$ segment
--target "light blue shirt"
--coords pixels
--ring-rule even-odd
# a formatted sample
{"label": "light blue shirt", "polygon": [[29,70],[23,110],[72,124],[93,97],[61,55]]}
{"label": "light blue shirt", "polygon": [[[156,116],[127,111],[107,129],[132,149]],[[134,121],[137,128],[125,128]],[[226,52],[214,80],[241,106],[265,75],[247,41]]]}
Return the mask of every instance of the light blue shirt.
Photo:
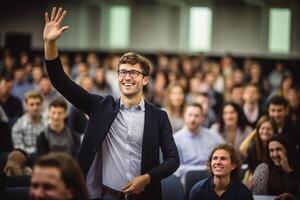
{"label": "light blue shirt", "polygon": [[141,167],[142,145],[144,128],[145,110],[145,102],[142,98],[140,104],[129,109],[125,107],[121,101],[120,109],[102,145],[102,149],[97,154],[87,176],[87,183],[91,198],[99,198],[101,194],[100,190],[101,184],[99,181],[101,175],[98,173],[102,171],[102,184],[121,192],[123,187],[127,185],[130,180],[137,176],[141,175]]}
{"label": "light blue shirt", "polygon": [[198,132],[194,134],[190,132],[186,126],[180,130],[176,133],[174,135],[175,142],[177,146],[179,154],[180,160],[180,166],[174,174],[179,177],[183,176],[188,170],[198,170],[203,169],[207,162],[208,158],[212,151],[216,146],[226,142],[218,134],[204,127],[199,127]]}

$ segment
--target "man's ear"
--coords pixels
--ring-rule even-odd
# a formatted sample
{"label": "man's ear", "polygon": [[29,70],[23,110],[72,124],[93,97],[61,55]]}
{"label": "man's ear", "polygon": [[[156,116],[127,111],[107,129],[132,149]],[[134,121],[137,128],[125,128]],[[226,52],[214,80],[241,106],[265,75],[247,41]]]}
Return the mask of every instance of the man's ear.
{"label": "man's ear", "polygon": [[143,76],[143,86],[147,85],[149,81],[149,76],[145,76],[144,78]]}

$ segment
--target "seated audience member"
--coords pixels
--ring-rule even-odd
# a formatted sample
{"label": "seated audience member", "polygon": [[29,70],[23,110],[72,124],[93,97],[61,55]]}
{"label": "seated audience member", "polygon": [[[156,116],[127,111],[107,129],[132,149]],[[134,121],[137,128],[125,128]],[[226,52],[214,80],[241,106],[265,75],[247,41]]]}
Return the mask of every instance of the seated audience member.
{"label": "seated audience member", "polygon": [[88,200],[89,198],[87,189],[84,177],[78,164],[72,157],[66,154],[62,153],[50,153],[39,158],[34,166],[32,175],[31,179],[30,190],[30,199],[35,200],[45,199],[58,200]]}
{"label": "seated audience member", "polygon": [[241,106],[244,104],[243,96],[244,90],[244,85],[242,84],[234,84],[231,90],[230,95],[230,100],[235,103]]}
{"label": "seated audience member", "polygon": [[111,94],[112,94],[111,86],[110,86],[106,80],[106,72],[104,68],[96,68],[95,71],[95,75],[93,79],[94,87],[93,92],[96,94],[104,96]]}
{"label": "seated audience member", "polygon": [[33,91],[28,91],[25,96],[25,113],[22,117],[17,120],[12,129],[12,134],[13,144],[15,149],[21,149],[28,154],[33,154],[36,150],[36,143],[37,137],[40,133],[44,131],[46,126],[46,123],[44,119],[41,114],[43,99],[40,93]]}
{"label": "seated audience member", "polygon": [[220,134],[223,138],[237,150],[239,149],[239,147],[243,141],[249,134],[252,130],[252,128],[251,127],[247,125],[246,119],[243,112],[242,111],[241,107],[237,104],[232,102],[228,102],[223,105],[223,106],[220,112],[219,119],[219,123],[216,123],[212,125],[211,129],[215,131]]}
{"label": "seated audience member", "polygon": [[5,113],[0,104],[0,154],[2,153],[9,152],[13,149],[11,133],[11,129],[9,125],[8,118]]}
{"label": "seated audience member", "polygon": [[25,96],[26,92],[33,89],[33,85],[30,83],[29,82],[27,78],[26,71],[25,67],[21,66],[20,66],[14,69],[14,82],[12,90],[12,94],[18,98],[19,98],[22,102]]}
{"label": "seated audience member", "polygon": [[212,174],[211,177],[200,181],[192,188],[190,195],[190,200],[231,200],[235,199],[240,200],[253,200],[252,194],[246,186],[238,180],[238,175],[241,166],[241,162],[237,154],[232,146],[227,144],[222,144],[213,149],[213,150],[209,157],[208,166]]}
{"label": "seated audience member", "polygon": [[18,98],[12,95],[13,79],[13,77],[11,76],[0,77],[0,107],[1,105],[8,118],[10,127],[12,127],[16,120],[23,115],[23,108],[21,100]]}
{"label": "seated audience member", "polygon": [[43,98],[42,111],[42,116],[45,118],[49,117],[48,116],[48,108],[50,103],[60,95],[53,87],[47,75],[44,75],[39,82],[38,89]]}
{"label": "seated audience member", "polygon": [[183,111],[185,104],[185,97],[184,88],[178,83],[171,83],[168,87],[166,93],[164,105],[164,109],[165,109],[168,115],[173,131],[173,133],[175,133],[183,127],[184,123],[183,115]]}
{"label": "seated audience member", "polygon": [[262,114],[262,110],[260,109],[259,98],[260,100],[259,88],[254,84],[249,84],[245,86],[243,94],[243,98],[244,102],[243,107],[243,111],[246,117],[248,124],[253,128],[255,128],[257,123],[259,119]]}
{"label": "seated audience member", "polygon": [[209,97],[207,93],[198,93],[194,95],[193,94],[192,101],[193,102],[197,103],[201,105],[203,109],[203,118],[204,120],[202,125],[205,127],[209,128],[212,124],[216,122],[217,117],[215,113],[211,107],[210,102],[210,101]]}
{"label": "seated audience member", "polygon": [[71,155],[75,156],[80,145],[80,140],[79,135],[69,128],[65,123],[65,119],[67,115],[67,104],[64,100],[56,99],[50,103],[48,115],[49,115],[50,123],[44,132],[39,135],[37,139],[37,152],[38,156],[51,152],[56,151],[67,153]]}
{"label": "seated audience member", "polygon": [[275,135],[269,140],[267,144],[268,152],[268,158],[267,162],[262,163],[258,165],[254,172],[253,177],[253,194],[258,195],[276,195],[278,199],[295,199],[295,200],[300,198],[300,181],[298,160],[295,156],[295,152],[294,146],[290,144],[289,140],[283,135]]}
{"label": "seated audience member", "polygon": [[[287,101],[281,96],[272,96],[274,97],[270,98],[267,104],[267,108],[268,116],[274,120],[277,127],[278,133],[279,134],[281,134],[286,135],[289,140],[294,144],[297,149],[299,149],[300,139],[299,135],[300,135],[296,125],[294,124],[289,116],[289,106]],[[241,145],[240,148],[240,153],[241,151],[244,155],[247,150],[254,137],[255,133],[253,131],[244,141]]]}
{"label": "seated audience member", "polygon": [[175,141],[179,153],[180,161],[180,166],[175,173],[176,176],[180,177],[184,175],[188,170],[200,169],[201,165],[205,165],[209,156],[209,155],[213,148],[222,143],[224,143],[224,140],[217,133],[213,132],[209,129],[202,127],[203,117],[203,110],[200,104],[190,104],[186,106],[184,113],[184,120],[185,124],[183,128],[178,131],[174,136]]}
{"label": "seated audience member", "polygon": [[266,161],[268,154],[267,145],[267,141],[275,134],[277,134],[277,128],[275,123],[273,119],[268,117],[269,116],[264,116],[259,119],[256,129],[254,131],[255,133],[254,138],[249,147],[247,151],[247,153],[245,161],[248,165],[248,168],[245,174],[243,182],[247,185],[250,190],[252,187],[252,179],[253,173],[256,167],[261,163]]}

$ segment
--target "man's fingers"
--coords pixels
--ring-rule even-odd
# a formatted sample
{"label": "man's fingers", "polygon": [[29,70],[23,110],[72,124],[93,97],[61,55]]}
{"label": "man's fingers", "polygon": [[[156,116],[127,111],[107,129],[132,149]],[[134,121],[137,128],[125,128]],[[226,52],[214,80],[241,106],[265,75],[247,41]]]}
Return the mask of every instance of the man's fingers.
{"label": "man's fingers", "polygon": [[64,10],[61,15],[59,19],[58,20],[59,24],[60,23],[62,22],[64,18],[67,13],[67,12],[68,11]]}
{"label": "man's fingers", "polygon": [[61,33],[68,29],[69,27],[70,26],[65,26],[63,27],[59,30]]}
{"label": "man's fingers", "polygon": [[45,22],[48,23],[49,23],[49,17],[48,12],[45,12]]}
{"label": "man's fingers", "polygon": [[132,182],[129,182],[127,185],[122,188],[123,191],[127,189],[131,186]]}
{"label": "man's fingers", "polygon": [[51,15],[51,19],[49,20],[53,21],[55,19],[56,11],[56,7],[53,7]]}
{"label": "man's fingers", "polygon": [[54,21],[55,21],[55,22],[59,20],[61,16],[63,10],[61,6],[58,10],[58,12],[56,13]]}

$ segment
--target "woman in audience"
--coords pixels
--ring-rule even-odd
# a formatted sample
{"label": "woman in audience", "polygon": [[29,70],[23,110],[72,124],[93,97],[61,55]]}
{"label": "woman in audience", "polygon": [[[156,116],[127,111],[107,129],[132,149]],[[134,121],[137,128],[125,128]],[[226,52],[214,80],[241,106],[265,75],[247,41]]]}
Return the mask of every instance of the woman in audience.
{"label": "woman in audience", "polygon": [[247,125],[246,119],[244,115],[240,106],[235,103],[231,102],[226,102],[228,103],[223,104],[219,117],[219,122],[212,125],[211,129],[212,129],[217,132],[230,144],[237,150],[238,150],[240,145],[244,139],[248,136],[252,129],[251,127]]}
{"label": "woman in audience", "polygon": [[245,174],[243,182],[247,185],[250,190],[252,187],[252,179],[253,173],[256,167],[261,163],[266,161],[268,156],[267,151],[268,153],[267,146],[267,142],[273,135],[277,133],[277,127],[273,119],[268,117],[269,116],[262,116],[259,120],[256,129],[253,131],[254,135],[252,142],[251,142],[247,152],[247,156],[245,162],[246,163],[248,163],[248,168]]}
{"label": "woman in audience", "polygon": [[295,149],[293,149],[294,146],[290,144],[289,140],[283,135],[274,135],[267,143],[268,152],[268,156],[267,161],[258,165],[254,172],[253,177],[253,194],[258,195],[274,195],[279,196],[276,198],[285,199],[295,199],[295,200],[300,198],[300,181],[298,160],[295,156]]}
{"label": "woman in audience", "polygon": [[168,114],[173,131],[173,133],[177,132],[178,130],[182,128],[184,124],[183,115],[183,111],[185,103],[185,96],[183,87],[179,84],[179,83],[175,82],[169,85],[167,89],[165,101],[164,103],[165,109]]}

